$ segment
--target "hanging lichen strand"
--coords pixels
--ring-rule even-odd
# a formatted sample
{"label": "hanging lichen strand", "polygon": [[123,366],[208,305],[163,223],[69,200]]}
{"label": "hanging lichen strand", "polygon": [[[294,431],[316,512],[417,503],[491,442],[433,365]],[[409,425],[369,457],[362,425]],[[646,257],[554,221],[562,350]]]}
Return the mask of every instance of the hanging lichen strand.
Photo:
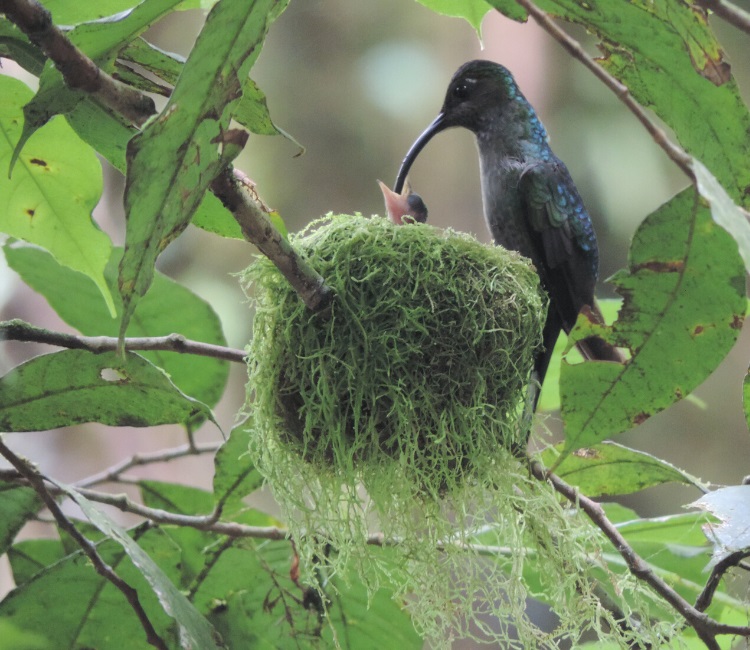
{"label": "hanging lichen strand", "polygon": [[[512,451],[523,447],[528,433],[520,423],[526,390],[546,315],[546,300],[533,267],[523,258],[499,247],[483,245],[470,236],[419,224],[394,225],[385,219],[343,215],[324,218],[291,240],[335,293],[329,310],[311,314],[270,261],[261,258],[245,272],[256,309],[249,359],[248,410],[252,432],[251,456],[274,490],[300,557],[304,580],[323,588],[327,574],[365,583],[371,594],[383,583],[405,599],[417,630],[442,646],[454,635],[509,640],[511,621],[519,648],[548,646],[557,638],[576,639],[585,628],[620,630],[593,592],[591,553],[598,548],[596,536],[558,502],[551,488],[534,480]],[[525,616],[526,597],[542,592],[563,610],[554,633],[544,633]],[[500,626],[490,629],[472,607],[483,602],[483,613],[500,618]],[[371,531],[382,532],[388,548],[367,544]]]}

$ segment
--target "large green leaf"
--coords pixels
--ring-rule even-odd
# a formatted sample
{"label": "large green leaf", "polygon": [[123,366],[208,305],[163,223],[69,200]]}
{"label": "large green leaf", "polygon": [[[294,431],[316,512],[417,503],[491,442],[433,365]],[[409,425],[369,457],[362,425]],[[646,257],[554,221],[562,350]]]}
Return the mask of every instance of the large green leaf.
{"label": "large green leaf", "polygon": [[180,647],[197,648],[204,650],[219,650],[223,645],[219,642],[215,631],[209,622],[197,611],[193,605],[138,543],[134,540],[106,514],[72,487],[60,483],[56,484],[67,493],[81,509],[89,520],[104,534],[122,546],[132,562],[140,571],[157,597],[165,612],[176,621],[180,629]]}
{"label": "large green leaf", "polygon": [[24,524],[36,514],[41,507],[41,501],[32,488],[8,485],[0,486],[0,555],[5,553]]}
{"label": "large green leaf", "polygon": [[23,106],[33,94],[22,82],[7,76],[0,76],[0,94],[3,98],[0,108],[0,167],[4,170],[0,175],[0,231],[40,246],[50,252],[60,264],[85,274],[93,280],[103,296],[112,315],[114,311],[113,298],[104,279],[104,269],[111,250],[110,240],[92,220],[91,214],[103,190],[101,165],[90,147],[83,143],[62,119],[55,120],[29,140],[10,177],[7,172],[14,146],[20,137],[23,120]]}
{"label": "large green leaf", "polygon": [[222,0],[211,11],[165,109],[128,146],[128,173],[125,194],[127,226],[125,251],[120,265],[119,288],[124,302],[120,336],[124,335],[138,299],[144,295],[151,283],[157,256],[189,223],[211,181],[239,152],[247,135],[228,128],[241,96],[242,84],[257,56],[270,23],[270,14],[286,4],[286,0],[261,0],[250,5]]}
{"label": "large green leaf", "polygon": [[750,185],[750,168],[747,164],[746,152],[750,146],[750,114],[742,100],[721,47],[708,25],[705,13],[690,4],[668,0],[625,2],[600,2],[582,3],[575,0],[540,0],[537,5],[556,16],[580,24],[600,37],[599,47],[605,52],[599,63],[625,84],[638,102],[651,109],[670,126],[683,147],[706,165],[735,200],[750,201],[745,189]]}
{"label": "large green leaf", "polygon": [[[565,457],[555,471],[558,476],[576,487],[588,497],[629,494],[650,487],[671,482],[699,485],[697,479],[668,463],[651,455],[610,442],[606,442],[590,447],[583,448]],[[548,449],[542,454],[542,460],[547,467],[553,465],[563,450],[563,444]]]}
{"label": "large green leaf", "polygon": [[[52,544],[61,547],[59,540],[32,540],[36,544],[43,541],[46,548],[42,553],[35,553],[35,565],[50,559],[50,564],[44,567],[28,580],[23,582],[0,603],[0,619],[7,620],[21,630],[35,632],[48,639],[52,648],[96,648],[100,650],[142,650],[147,647],[144,631],[121,592],[96,573],[87,557],[78,551],[55,562]],[[97,550],[106,563],[138,591],[139,599],[158,633],[164,638],[173,624],[170,618],[166,615],[139,572],[128,566],[127,557],[121,545],[106,541],[96,546]],[[24,555],[30,546],[26,541],[19,545],[19,552]],[[14,554],[14,564],[19,558]]]}
{"label": "large green leaf", "polygon": [[6,620],[0,620],[0,650],[47,650],[51,648],[51,643],[41,635],[33,632],[24,631],[17,628]]}
{"label": "large green leaf", "polygon": [[[96,336],[117,336],[119,324],[110,317],[93,285],[83,276],[60,266],[50,255],[38,249],[25,246],[6,246],[4,250],[8,263],[28,285],[44,296],[62,319],[85,335]],[[183,286],[157,273],[150,289],[140,302],[127,332],[128,336],[161,336],[176,332],[188,338],[218,345],[226,345],[220,321],[210,305]],[[141,352],[141,355],[166,371],[174,383],[186,394],[212,407],[217,403],[223,393],[228,378],[229,362],[216,359],[163,351]],[[110,287],[115,289],[120,250],[115,249],[104,274]],[[121,313],[118,294],[114,292],[117,310]],[[75,295],[75,302],[69,299]]]}
{"label": "large green leaf", "polygon": [[629,268],[618,273],[611,280],[625,299],[619,318],[610,330],[588,323],[582,316],[571,335],[572,340],[595,333],[602,333],[618,346],[630,349],[632,357],[626,365],[604,362],[564,363],[561,372],[562,415],[565,422],[567,450],[589,446],[632,427],[690,393],[713,371],[734,345],[746,311],[744,267],[731,237],[712,221],[706,209],[699,206],[693,191],[687,189],[647,218],[637,231],[629,254]]}
{"label": "large green leaf", "polygon": [[336,595],[329,605],[327,617],[321,619],[314,608],[306,609],[303,602],[309,602],[303,589],[291,581],[289,575],[294,558],[292,545],[287,542],[268,542],[254,543],[249,540],[243,544],[215,549],[208,563],[209,570],[202,575],[194,595],[196,607],[207,615],[231,648],[259,647],[283,650],[337,647],[334,638],[344,647],[366,650],[385,648],[422,648],[422,642],[415,632],[408,616],[384,589],[370,597],[354,575],[350,586],[346,586],[337,578],[331,579],[330,592]]}
{"label": "large green leaf", "polygon": [[151,426],[170,423],[187,423],[199,415],[208,418],[212,417],[208,407],[188,397],[178,390],[163,371],[136,354],[126,352],[124,358],[114,352],[95,354],[81,350],[65,350],[36,357],[18,366],[0,378],[0,431],[38,431],[87,422],[98,422],[112,426]]}

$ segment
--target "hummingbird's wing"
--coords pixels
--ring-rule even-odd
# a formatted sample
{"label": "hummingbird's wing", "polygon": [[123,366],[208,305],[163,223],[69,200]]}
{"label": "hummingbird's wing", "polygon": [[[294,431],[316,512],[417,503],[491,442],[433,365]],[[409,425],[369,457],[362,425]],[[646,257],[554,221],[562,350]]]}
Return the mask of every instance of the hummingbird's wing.
{"label": "hummingbird's wing", "polygon": [[560,160],[553,161],[536,163],[523,170],[520,180],[520,189],[526,217],[539,251],[544,269],[538,269],[551,298],[561,315],[564,329],[570,331],[582,306],[594,304],[594,291],[598,270],[598,249],[591,221],[566,167]]}
{"label": "hummingbird's wing", "polygon": [[[526,216],[543,263],[538,271],[551,300],[550,310],[556,310],[556,319],[567,333],[571,330],[582,308],[587,307],[586,313],[597,322],[604,322],[593,294],[598,274],[598,249],[592,223],[567,169],[561,161],[554,159],[552,161],[533,164],[523,171],[520,181],[520,188]],[[624,362],[621,352],[602,339],[592,338],[579,342],[578,346],[585,358]],[[554,345],[554,341],[545,341],[545,346]]]}

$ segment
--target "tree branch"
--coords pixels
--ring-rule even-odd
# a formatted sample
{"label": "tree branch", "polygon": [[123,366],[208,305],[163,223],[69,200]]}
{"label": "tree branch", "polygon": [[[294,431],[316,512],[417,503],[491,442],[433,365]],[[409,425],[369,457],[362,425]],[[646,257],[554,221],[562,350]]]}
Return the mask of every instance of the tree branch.
{"label": "tree branch", "polygon": [[750,14],[724,0],[697,0],[697,4],[711,11],[735,27],[750,34]]}
{"label": "tree branch", "polygon": [[683,149],[669,140],[665,132],[656,125],[644,108],[634,100],[627,87],[610,74],[585,52],[580,43],[568,35],[565,31],[558,27],[550,17],[530,0],[516,0],[517,4],[524,8],[544,30],[552,36],[572,57],[578,60],[592,72],[605,86],[609,88],[634,115],[651,136],[656,143],[694,184],[695,177],[692,167],[692,157]]}
{"label": "tree branch", "polygon": [[750,637],[750,628],[719,623],[694,607],[653,571],[648,564],[633,549],[615,526],[609,521],[600,505],[596,502],[580,493],[554,474],[548,474],[545,468],[537,461],[531,461],[530,468],[532,475],[539,480],[550,483],[554,489],[586,514],[589,518],[604,534],[624,560],[633,575],[647,584],[680,614],[710,648],[718,647],[714,637],[719,634],[724,634]]}
{"label": "tree branch", "polygon": [[116,483],[121,481],[121,474],[133,468],[158,463],[167,462],[188,456],[197,455],[216,452],[223,443],[215,443],[197,444],[193,446],[186,444],[170,449],[160,450],[156,452],[136,454],[96,474],[76,483],[76,487],[89,488],[104,483]]}
{"label": "tree branch", "polygon": [[[152,100],[134,88],[123,84],[104,72],[82,52],[52,23],[50,13],[35,0],[0,0],[0,10],[30,38],[54,64],[70,87],[90,94],[104,104],[141,127],[156,110]],[[273,226],[257,200],[257,195],[248,191],[242,179],[247,178],[240,172],[227,167],[212,183],[211,189],[238,221],[247,240],[255,245],[277,266],[311,310],[323,309],[327,304],[331,294],[322,277],[304,261]]]}
{"label": "tree branch", "polygon": [[4,444],[3,436],[0,434],[0,453],[33,488],[37,493],[55,519],[59,527],[71,536],[89,559],[97,573],[120,590],[135,613],[146,634],[147,643],[160,650],[168,650],[167,646],[157,633],[141,604],[136,590],[118,576],[104,561],[97,551],[95,545],[82,534],[64,514],[46,486],[44,478],[30,462],[18,456]]}
{"label": "tree branch", "polygon": [[[108,337],[102,336],[94,337],[56,332],[37,327],[18,319],[0,322],[0,341],[12,340],[43,343],[73,349],[82,349],[94,353],[117,350],[118,341],[116,337]],[[182,335],[174,333],[163,337],[135,337],[125,339],[124,349],[134,351],[166,351],[203,356],[240,363],[245,363],[245,351],[187,339]]]}
{"label": "tree branch", "polygon": [[255,244],[259,250],[274,263],[305,303],[308,308],[315,311],[325,308],[331,297],[331,291],[324,283],[324,279],[302,258],[296,253],[289,243],[278,231],[253,197],[254,185],[250,185],[241,173],[227,169],[214,179],[211,185],[211,190],[234,216],[241,227],[245,238]]}

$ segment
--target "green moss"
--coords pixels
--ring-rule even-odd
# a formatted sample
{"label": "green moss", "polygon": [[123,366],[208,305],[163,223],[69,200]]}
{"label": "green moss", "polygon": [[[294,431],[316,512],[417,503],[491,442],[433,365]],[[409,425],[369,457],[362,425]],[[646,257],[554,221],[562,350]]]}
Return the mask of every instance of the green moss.
{"label": "green moss", "polygon": [[251,384],[255,392],[254,414],[260,427],[274,431],[279,443],[295,447],[304,460],[324,470],[332,465],[348,469],[397,461],[424,490],[435,495],[460,486],[476,468],[474,460],[500,447],[507,448],[524,440],[527,432],[519,431],[518,416],[546,314],[546,302],[532,266],[524,258],[498,247],[483,245],[471,237],[418,224],[395,226],[385,219],[339,216],[316,223],[314,228],[293,241],[336,294],[329,312],[312,315],[270,262],[261,259],[246,272],[255,290],[256,314],[250,353]]}

